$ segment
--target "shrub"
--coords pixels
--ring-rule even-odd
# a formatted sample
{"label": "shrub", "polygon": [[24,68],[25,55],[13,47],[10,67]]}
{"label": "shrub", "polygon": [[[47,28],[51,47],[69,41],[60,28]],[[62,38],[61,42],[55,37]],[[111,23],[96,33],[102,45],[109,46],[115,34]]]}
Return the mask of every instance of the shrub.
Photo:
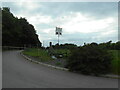
{"label": "shrub", "polygon": [[77,49],[73,51],[67,62],[67,66],[65,66],[71,70],[69,71],[74,71],[79,72],[85,74],[92,74],[96,75],[105,74],[110,72],[110,68],[111,62],[112,59],[110,55],[107,51],[102,49],[96,44],[89,44],[91,45],[86,45]]}

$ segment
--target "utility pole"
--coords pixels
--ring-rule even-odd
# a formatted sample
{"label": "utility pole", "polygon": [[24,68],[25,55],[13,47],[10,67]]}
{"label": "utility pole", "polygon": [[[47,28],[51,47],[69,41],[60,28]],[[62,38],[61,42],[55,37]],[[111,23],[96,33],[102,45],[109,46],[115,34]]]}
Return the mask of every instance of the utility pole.
{"label": "utility pole", "polygon": [[44,46],[44,40],[43,42],[43,48]]}
{"label": "utility pole", "polygon": [[58,35],[58,46],[59,44],[59,33]]}

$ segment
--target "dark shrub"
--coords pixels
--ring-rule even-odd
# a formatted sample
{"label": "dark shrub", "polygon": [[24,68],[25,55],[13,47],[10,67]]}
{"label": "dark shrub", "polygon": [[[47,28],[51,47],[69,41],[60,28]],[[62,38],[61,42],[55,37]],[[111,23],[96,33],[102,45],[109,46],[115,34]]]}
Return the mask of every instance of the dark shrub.
{"label": "dark shrub", "polygon": [[67,66],[65,66],[71,70],[69,71],[74,71],[79,72],[85,74],[92,74],[96,75],[109,73],[110,71],[111,59],[110,55],[107,51],[102,49],[96,44],[89,44],[91,45],[86,45],[77,49],[73,51],[67,62]]}

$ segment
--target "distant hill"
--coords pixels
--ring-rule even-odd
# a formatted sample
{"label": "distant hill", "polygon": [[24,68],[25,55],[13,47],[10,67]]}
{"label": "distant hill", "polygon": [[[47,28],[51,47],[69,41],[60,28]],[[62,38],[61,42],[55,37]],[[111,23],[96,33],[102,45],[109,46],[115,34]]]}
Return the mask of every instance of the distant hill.
{"label": "distant hill", "polygon": [[19,19],[16,17],[11,13],[9,8],[5,7],[3,8],[2,9],[2,46],[28,46],[26,47],[33,46],[31,47],[35,46],[39,46],[37,45],[41,46],[41,42],[39,41],[38,36],[36,33],[34,26],[32,24],[28,24],[30,23],[24,18],[21,18]]}

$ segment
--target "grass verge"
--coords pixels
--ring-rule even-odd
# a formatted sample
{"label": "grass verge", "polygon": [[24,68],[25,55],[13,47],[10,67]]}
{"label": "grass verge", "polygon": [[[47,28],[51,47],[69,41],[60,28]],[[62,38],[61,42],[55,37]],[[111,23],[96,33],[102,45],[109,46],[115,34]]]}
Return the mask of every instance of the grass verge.
{"label": "grass verge", "polygon": [[54,49],[54,54],[57,55],[62,55],[64,57],[62,58],[66,58],[69,57],[71,53],[69,49]]}
{"label": "grass verge", "polygon": [[[24,49],[23,54],[30,56],[36,57],[40,58],[40,61],[47,62],[48,61],[52,61],[53,60],[46,50],[42,49],[32,48],[30,48],[25,50]],[[120,50],[111,50],[108,52],[112,53],[113,59],[111,63],[112,69],[113,70],[111,70],[113,74],[115,74],[120,75]],[[57,50],[56,48],[55,53],[62,54],[66,57],[70,55],[70,51],[67,49],[59,49]],[[56,63],[56,65],[60,65],[62,63]]]}
{"label": "grass verge", "polygon": [[23,54],[30,56],[36,57],[40,58],[40,61],[47,62],[45,61],[53,60],[49,54],[48,53],[48,52],[43,49],[31,48],[25,50],[24,49]]}
{"label": "grass verge", "polygon": [[120,50],[110,50],[111,54],[112,52],[113,59],[111,63],[112,63],[112,70],[113,74],[117,74],[120,75]]}

